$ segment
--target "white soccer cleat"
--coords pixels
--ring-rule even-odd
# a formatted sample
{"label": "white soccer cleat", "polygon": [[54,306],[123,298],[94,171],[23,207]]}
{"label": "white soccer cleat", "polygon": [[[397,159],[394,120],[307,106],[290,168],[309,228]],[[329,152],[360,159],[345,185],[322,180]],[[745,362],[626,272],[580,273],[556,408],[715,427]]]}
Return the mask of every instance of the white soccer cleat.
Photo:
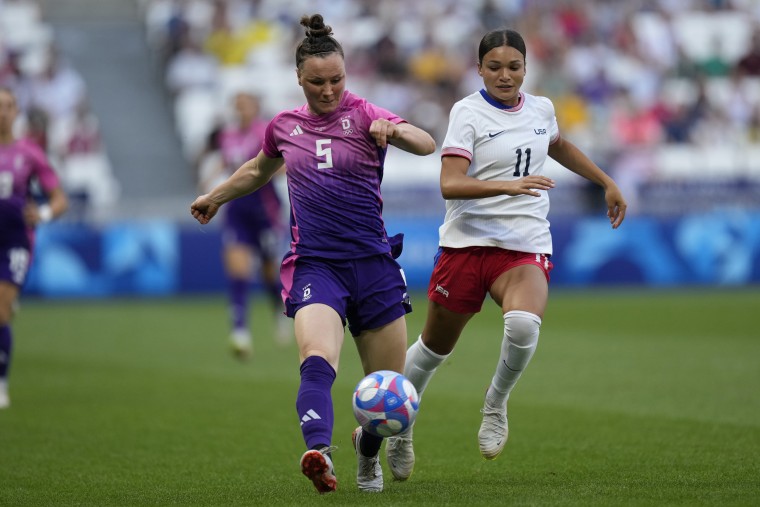
{"label": "white soccer cleat", "polygon": [[230,344],[233,355],[239,359],[248,359],[252,354],[252,338],[250,332],[245,329],[235,329],[230,336]]}
{"label": "white soccer cleat", "polygon": [[362,427],[357,427],[352,434],[352,440],[355,450],[358,462],[357,475],[357,485],[360,491],[371,492],[382,492],[383,488],[383,474],[379,459],[379,453],[373,457],[365,457],[360,450],[360,442],[363,432]]}
{"label": "white soccer cleat", "polygon": [[7,383],[3,381],[0,381],[0,409],[5,409],[10,407],[10,396],[9,398]]}
{"label": "white soccer cleat", "polygon": [[303,454],[300,462],[302,473],[311,480],[319,493],[328,493],[337,490],[337,479],[335,475],[332,461],[328,453],[333,449],[329,448],[324,448],[320,450],[311,450],[307,451]]}
{"label": "white soccer cleat", "polygon": [[503,407],[492,407],[486,401],[482,410],[483,418],[478,434],[478,438],[480,451],[483,457],[488,460],[494,460],[503,450],[508,438],[508,424],[506,403]]}
{"label": "white soccer cleat", "polygon": [[415,460],[415,456],[413,446],[412,426],[405,433],[392,437],[386,438],[386,456],[389,467],[395,480],[403,481],[408,479],[411,475],[413,471]]}

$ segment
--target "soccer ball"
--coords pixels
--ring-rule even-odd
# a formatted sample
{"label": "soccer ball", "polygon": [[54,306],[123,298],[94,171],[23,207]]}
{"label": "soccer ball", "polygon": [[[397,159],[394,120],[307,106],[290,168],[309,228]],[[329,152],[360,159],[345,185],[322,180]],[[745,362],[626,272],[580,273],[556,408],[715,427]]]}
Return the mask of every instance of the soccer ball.
{"label": "soccer ball", "polygon": [[353,411],[356,418],[363,430],[380,437],[391,437],[404,431],[412,425],[417,415],[419,404],[419,398],[415,388],[411,382],[400,373],[386,370],[382,370],[370,374],[363,378],[357,385],[353,395]]}

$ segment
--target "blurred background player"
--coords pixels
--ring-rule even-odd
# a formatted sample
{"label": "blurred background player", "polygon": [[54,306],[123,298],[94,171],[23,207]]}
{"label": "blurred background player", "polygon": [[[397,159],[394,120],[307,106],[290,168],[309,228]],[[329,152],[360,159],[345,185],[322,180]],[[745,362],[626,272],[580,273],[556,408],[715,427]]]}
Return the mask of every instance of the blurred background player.
{"label": "blurred background player", "polygon": [[[296,407],[307,451],[301,456],[301,469],[321,494],[334,491],[337,486],[331,455],[333,408],[331,388],[336,376],[347,321],[366,374],[378,370],[402,370],[407,342],[405,315],[410,309],[404,274],[395,259],[400,253],[400,238],[388,238],[383,219],[380,186],[388,143],[416,155],[428,155],[436,149],[432,136],[394,114],[347,91],[344,52],[320,14],[300,18],[307,34],[296,50],[297,79],[308,103],[300,108],[281,112],[267,126],[263,149],[254,159],[245,163],[225,182],[193,201],[190,212],[202,224],[208,223],[223,204],[261,188],[285,163],[291,207],[291,249],[281,266],[287,315],[295,319],[295,336],[299,347],[301,380]],[[383,439],[356,429],[352,437],[357,460],[357,483],[361,491],[378,492],[384,488],[379,452]]]}
{"label": "blurred background player", "polygon": [[[421,396],[436,369],[452,352],[466,324],[480,310],[487,294],[503,309],[503,331],[499,359],[484,401],[482,422],[478,435],[480,451],[485,459],[495,459],[503,449],[508,437],[507,404],[510,393],[534,354],[547,301],[552,241],[547,216],[549,209],[548,191],[556,186],[554,181],[542,174],[547,156],[604,189],[608,217],[613,229],[623,222],[627,205],[616,183],[574,145],[560,136],[553,104],[549,99],[520,92],[526,72],[526,45],[517,31],[501,29],[487,33],[480,41],[477,66],[484,88],[458,101],[451,110],[448,132],[442,146],[441,192],[446,202],[446,214],[439,232],[439,249],[428,289],[429,306],[426,322],[419,339],[408,350],[404,373],[415,386]],[[410,429],[405,435],[389,439],[386,449],[390,467],[395,478],[405,481],[411,474],[415,463]]]}
{"label": "blurred background player", "polygon": [[[13,341],[11,326],[13,307],[23,285],[31,262],[35,227],[60,216],[67,208],[67,200],[56,175],[42,150],[32,142],[15,139],[13,128],[18,112],[15,96],[8,88],[0,88],[0,409],[10,406],[8,387],[8,378]],[[48,202],[38,205],[31,197],[32,187],[36,183]]]}
{"label": "blurred background player", "polygon": [[[281,220],[281,201],[271,180],[257,191],[235,200],[226,207],[223,224],[223,265],[229,281],[228,290],[232,329],[230,339],[233,353],[240,358],[247,358],[252,352],[252,335],[248,317],[249,307],[249,293],[255,266],[260,263],[263,286],[271,301],[278,343],[287,344],[292,340],[291,324],[285,316],[281,296],[281,285],[278,274],[278,263],[283,231]],[[221,157],[215,170],[202,177],[201,185],[204,191],[208,191],[217,183],[224,180],[246,161],[252,159],[261,149],[267,122],[259,118],[259,99],[251,93],[239,92],[234,95],[235,121],[221,129],[218,136],[218,147]]]}

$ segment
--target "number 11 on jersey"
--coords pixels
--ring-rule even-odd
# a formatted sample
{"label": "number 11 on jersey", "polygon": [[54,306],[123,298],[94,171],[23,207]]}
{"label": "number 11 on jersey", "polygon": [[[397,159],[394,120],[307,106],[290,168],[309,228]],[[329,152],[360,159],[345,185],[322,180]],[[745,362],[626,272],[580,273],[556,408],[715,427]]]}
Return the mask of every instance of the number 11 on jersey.
{"label": "number 11 on jersey", "polygon": [[[517,159],[515,166],[515,169],[513,175],[515,177],[521,177],[520,168],[523,151],[521,148],[516,149]],[[524,177],[529,175],[529,171],[531,155],[531,148],[526,148],[525,153],[526,157],[524,170],[522,174]]]}

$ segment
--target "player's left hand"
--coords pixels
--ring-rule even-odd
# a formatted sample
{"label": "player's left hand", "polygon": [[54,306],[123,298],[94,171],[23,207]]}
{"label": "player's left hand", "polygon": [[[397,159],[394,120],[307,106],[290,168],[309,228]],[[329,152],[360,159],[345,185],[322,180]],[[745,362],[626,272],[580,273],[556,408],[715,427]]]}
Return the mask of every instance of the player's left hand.
{"label": "player's left hand", "polygon": [[398,129],[396,124],[385,119],[375,119],[370,126],[369,131],[370,135],[374,138],[378,147],[386,148],[390,139],[392,139],[398,136]]}
{"label": "player's left hand", "polygon": [[612,187],[607,189],[605,193],[605,198],[608,209],[607,214],[613,229],[618,228],[622,223],[625,217],[627,206],[621,192],[617,186]]}

